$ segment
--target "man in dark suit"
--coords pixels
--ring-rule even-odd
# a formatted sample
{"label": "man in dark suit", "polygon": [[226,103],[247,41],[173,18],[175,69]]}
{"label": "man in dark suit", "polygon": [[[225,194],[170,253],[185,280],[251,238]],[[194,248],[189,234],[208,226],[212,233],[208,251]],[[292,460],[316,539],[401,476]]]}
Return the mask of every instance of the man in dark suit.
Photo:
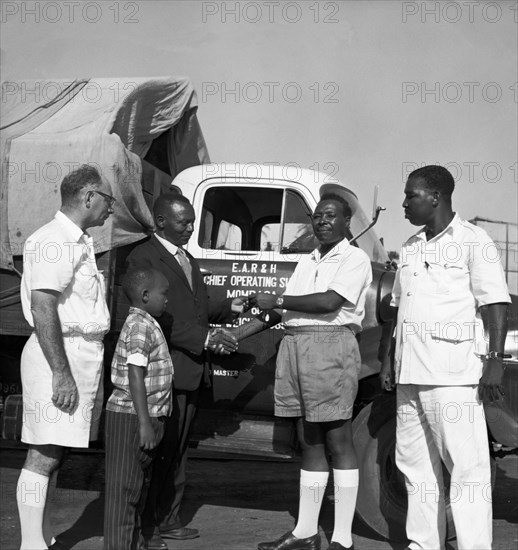
{"label": "man in dark suit", "polygon": [[231,321],[232,315],[241,311],[245,303],[245,299],[226,300],[215,303],[209,299],[198,263],[183,247],[189,240],[194,230],[195,214],[192,206],[186,197],[172,193],[159,196],[153,207],[156,229],[156,233],[134,249],[128,257],[128,267],[145,265],[153,267],[162,272],[169,280],[168,301],[166,311],[158,320],[168,341],[174,369],[174,389],[173,412],[166,422],[165,433],[158,451],[143,517],[143,527],[149,550],[167,548],[162,538],[182,540],[199,537],[199,531],[182,526],[178,516],[185,485],[186,456],[191,426],[196,412],[199,389],[205,372],[205,350],[209,349],[217,354],[228,354],[237,350],[237,340],[223,329],[209,329],[209,323],[223,323]]}

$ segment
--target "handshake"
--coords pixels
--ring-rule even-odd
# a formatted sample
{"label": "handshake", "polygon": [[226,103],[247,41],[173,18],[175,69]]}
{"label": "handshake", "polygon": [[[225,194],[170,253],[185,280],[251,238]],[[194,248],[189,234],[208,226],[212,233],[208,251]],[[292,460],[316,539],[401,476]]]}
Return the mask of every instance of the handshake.
{"label": "handshake", "polygon": [[218,328],[214,328],[209,331],[209,335],[207,345],[207,349],[218,355],[228,355],[238,350],[238,342],[236,337],[232,334],[231,329]]}
{"label": "handshake", "polygon": [[238,342],[255,334],[271,327],[277,324],[281,321],[281,313],[274,310],[280,307],[278,303],[278,298],[275,294],[261,293],[257,293],[246,297],[242,297],[234,298],[232,305],[232,311],[236,314],[246,311],[251,307],[257,307],[263,310],[261,314],[238,327],[226,328],[214,328],[210,330],[208,339],[207,348],[217,355],[229,355],[238,349]]}
{"label": "handshake", "polygon": [[[229,355],[238,350],[238,343],[239,335],[236,331],[236,329],[226,328],[214,328],[209,331],[209,335],[207,345],[207,349],[218,355]],[[248,297],[244,296],[240,296],[233,299],[231,303],[231,311],[234,316],[237,316],[246,311],[251,307]]]}

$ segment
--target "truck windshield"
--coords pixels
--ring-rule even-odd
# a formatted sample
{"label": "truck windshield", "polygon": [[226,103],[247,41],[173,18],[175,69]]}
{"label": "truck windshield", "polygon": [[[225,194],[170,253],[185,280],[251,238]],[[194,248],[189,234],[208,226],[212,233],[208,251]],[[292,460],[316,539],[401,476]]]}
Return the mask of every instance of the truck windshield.
{"label": "truck windshield", "polygon": [[[198,243],[201,248],[232,251],[269,251],[282,254],[310,253],[319,243],[314,237],[310,217],[312,210],[305,199],[297,190],[267,187],[226,185],[222,184],[208,189],[204,196]],[[357,245],[367,253],[372,261],[383,262],[389,259],[374,231],[370,230],[358,240]],[[361,232],[369,223],[355,196],[350,192],[347,197],[352,209],[351,233],[346,236],[350,239]]]}

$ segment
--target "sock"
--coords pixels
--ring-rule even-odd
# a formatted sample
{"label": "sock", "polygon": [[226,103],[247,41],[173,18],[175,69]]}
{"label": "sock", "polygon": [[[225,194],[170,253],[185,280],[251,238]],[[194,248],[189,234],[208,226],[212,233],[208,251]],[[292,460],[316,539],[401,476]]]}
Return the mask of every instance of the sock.
{"label": "sock", "polygon": [[48,477],[22,468],[17,485],[17,500],[21,530],[21,543],[20,550],[46,550],[48,547],[43,536],[43,518],[49,481]]}
{"label": "sock", "polygon": [[58,470],[55,470],[49,478],[47,494],[46,502],[44,510],[43,521],[43,534],[45,542],[49,546],[55,543],[56,539],[54,538],[52,529],[50,521],[50,503],[51,499],[56,487],[57,478]]}
{"label": "sock", "polygon": [[307,471],[301,469],[299,510],[297,524],[293,531],[293,535],[298,538],[306,538],[315,535],[318,531],[318,520],[324,493],[329,475],[327,471],[323,472]]}
{"label": "sock", "polygon": [[335,520],[334,529],[331,541],[337,542],[347,548],[353,545],[351,531],[352,523],[355,509],[359,482],[359,469],[341,470],[333,469],[334,476],[335,496]]}

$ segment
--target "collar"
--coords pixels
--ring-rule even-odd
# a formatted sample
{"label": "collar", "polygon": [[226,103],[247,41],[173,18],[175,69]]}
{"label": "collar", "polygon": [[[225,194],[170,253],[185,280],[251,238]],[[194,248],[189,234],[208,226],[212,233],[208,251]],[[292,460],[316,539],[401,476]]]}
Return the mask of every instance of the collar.
{"label": "collar", "polygon": [[61,211],[57,211],[54,218],[59,223],[66,228],[73,238],[77,241],[84,237],[84,238],[88,239],[91,237],[86,233],[67,216]]}
{"label": "collar", "polygon": [[454,231],[461,221],[457,213],[454,213],[454,216],[449,224],[442,232],[438,234],[428,241],[426,239],[426,226],[420,229],[414,236],[418,239],[425,242],[432,242],[442,237],[447,233],[453,234]]}
{"label": "collar", "polygon": [[[342,239],[344,240],[338,242],[323,258],[326,259],[336,255],[344,253],[347,249],[351,246],[347,238]],[[312,259],[318,263],[322,260],[319,247],[314,249],[312,253]]]}
{"label": "collar", "polygon": [[175,256],[178,252],[179,247],[155,233],[156,234],[154,234],[157,239],[164,247],[168,252]]}
{"label": "collar", "polygon": [[129,311],[130,314],[136,314],[146,318],[153,323],[156,324],[156,322],[155,318],[146,311],[138,307],[132,306],[130,306]]}

